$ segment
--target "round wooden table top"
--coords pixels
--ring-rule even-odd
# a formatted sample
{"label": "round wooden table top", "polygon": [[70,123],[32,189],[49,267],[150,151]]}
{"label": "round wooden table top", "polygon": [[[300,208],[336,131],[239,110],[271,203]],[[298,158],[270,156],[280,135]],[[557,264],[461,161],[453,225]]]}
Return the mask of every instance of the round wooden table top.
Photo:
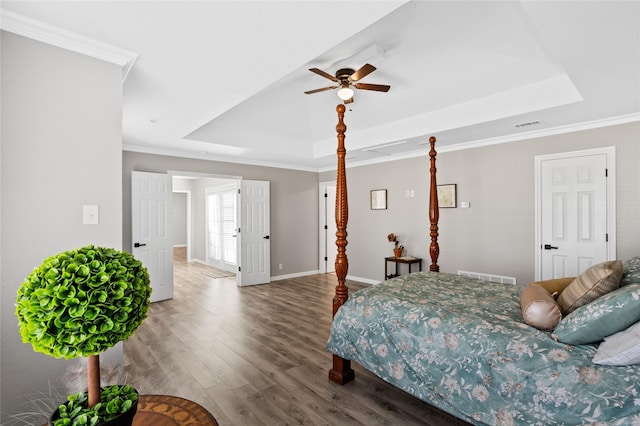
{"label": "round wooden table top", "polygon": [[218,424],[215,418],[202,406],[192,401],[180,397],[164,395],[139,395],[137,411],[133,421],[133,426],[186,426],[190,425],[207,426],[217,426]]}

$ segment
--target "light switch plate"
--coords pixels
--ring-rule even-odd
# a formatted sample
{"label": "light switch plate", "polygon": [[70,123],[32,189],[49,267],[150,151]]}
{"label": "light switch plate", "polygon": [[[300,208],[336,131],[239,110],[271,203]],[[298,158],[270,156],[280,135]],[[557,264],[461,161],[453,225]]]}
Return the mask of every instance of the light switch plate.
{"label": "light switch plate", "polygon": [[99,224],[99,205],[83,205],[83,224]]}

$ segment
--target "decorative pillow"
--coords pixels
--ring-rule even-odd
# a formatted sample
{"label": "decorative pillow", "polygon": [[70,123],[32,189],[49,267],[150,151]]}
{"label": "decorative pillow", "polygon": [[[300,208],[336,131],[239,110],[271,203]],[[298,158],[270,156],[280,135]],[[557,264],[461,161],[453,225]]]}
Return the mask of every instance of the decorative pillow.
{"label": "decorative pillow", "polygon": [[621,281],[620,286],[624,286],[633,283],[640,283],[640,257],[635,257],[628,260],[623,263],[623,273]]}
{"label": "decorative pillow", "polygon": [[538,281],[533,284],[538,284],[545,288],[551,295],[555,295],[553,298],[557,300],[559,294],[570,284],[574,281],[576,277],[566,277],[562,278],[553,279]]}
{"label": "decorative pillow", "polygon": [[561,342],[575,345],[599,342],[606,337],[625,329],[636,322],[640,320],[640,283],[625,286],[608,293],[592,302],[577,309],[562,319],[554,330],[553,337]]}
{"label": "decorative pillow", "polygon": [[617,260],[600,263],[589,268],[581,274],[562,292],[558,298],[558,302],[564,315],[571,313],[574,310],[589,303],[601,296],[619,287],[622,274],[622,262]]}
{"label": "decorative pillow", "polygon": [[562,318],[562,314],[559,306],[549,291],[544,287],[538,283],[532,283],[523,289],[520,300],[524,321],[529,325],[541,330],[553,330]]}
{"label": "decorative pillow", "polygon": [[636,323],[628,328],[615,334],[605,338],[603,343],[599,346],[593,358],[594,363],[603,365],[622,366],[636,364],[640,364],[640,323]]}

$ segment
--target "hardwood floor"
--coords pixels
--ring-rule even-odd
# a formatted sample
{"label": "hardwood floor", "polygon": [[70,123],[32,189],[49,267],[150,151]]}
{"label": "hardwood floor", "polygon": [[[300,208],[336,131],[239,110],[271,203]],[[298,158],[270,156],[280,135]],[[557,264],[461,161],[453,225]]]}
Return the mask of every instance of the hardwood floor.
{"label": "hardwood floor", "polygon": [[[331,355],[324,349],[331,321],[331,301],[337,280],[334,275],[319,275],[276,281],[266,285],[238,288],[234,277],[215,279],[203,274],[204,265],[187,263],[178,257],[174,265],[175,299],[151,304],[148,317],[124,346],[126,381],[136,386],[141,393],[162,393],[188,398],[207,408],[216,418],[220,425],[314,425],[319,424],[342,425],[467,425],[461,421],[437,410],[381,380],[358,365],[353,365],[357,379],[344,387],[329,381],[327,375],[331,365]],[[348,282],[351,291],[361,288],[363,284]]]}

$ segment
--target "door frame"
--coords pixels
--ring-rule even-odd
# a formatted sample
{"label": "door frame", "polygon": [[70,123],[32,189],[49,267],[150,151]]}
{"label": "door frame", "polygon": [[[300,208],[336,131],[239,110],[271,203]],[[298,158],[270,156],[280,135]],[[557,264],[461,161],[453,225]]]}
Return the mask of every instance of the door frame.
{"label": "door frame", "polygon": [[[209,230],[208,220],[205,221],[205,256],[204,263],[219,269],[231,272],[237,273],[240,265],[240,258],[238,255],[238,250],[239,248],[236,239],[236,262],[235,264],[227,262],[223,259],[217,260],[210,262],[209,247]],[[232,191],[236,195],[241,185],[241,180],[227,183],[213,187],[209,187],[205,189],[205,218],[207,211],[207,198],[210,193],[220,193],[224,191]],[[239,224],[236,222],[236,236],[237,238]],[[236,218],[239,217],[237,213],[240,206],[236,205]]]}
{"label": "door frame", "polygon": [[[173,178],[213,179],[235,180],[238,184],[243,179],[242,176],[207,173],[195,172],[176,170],[167,170],[167,174]],[[191,191],[188,192],[188,220],[187,218],[188,226],[188,234],[187,238],[188,242],[187,253],[187,261],[189,262],[193,261],[192,254],[192,246],[193,242],[191,237],[192,229],[192,219],[191,200]],[[206,264],[206,246],[205,248],[205,258],[197,261],[200,261]]]}
{"label": "door frame", "polygon": [[604,154],[606,159],[607,178],[606,183],[606,208],[607,222],[606,224],[608,237],[607,246],[607,260],[614,260],[616,257],[616,171],[615,146],[605,147],[583,150],[541,155],[534,156],[535,166],[535,188],[534,192],[535,196],[535,230],[534,245],[535,261],[535,281],[540,280],[542,275],[542,252],[541,247],[543,243],[542,236],[542,202],[542,174],[541,170],[543,161],[577,157]]}

